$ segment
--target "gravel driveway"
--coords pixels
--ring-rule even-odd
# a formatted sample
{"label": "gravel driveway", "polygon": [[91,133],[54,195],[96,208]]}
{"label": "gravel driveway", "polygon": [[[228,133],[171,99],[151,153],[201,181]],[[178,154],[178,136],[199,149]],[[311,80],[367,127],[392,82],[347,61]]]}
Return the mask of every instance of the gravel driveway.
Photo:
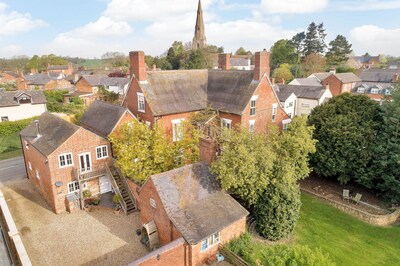
{"label": "gravel driveway", "polygon": [[107,211],[96,211],[88,213],[83,211],[78,211],[74,213],[62,213],[57,215],[53,213],[28,179],[14,181],[6,187],[1,188],[6,199],[16,225],[22,236],[23,242],[33,265],[50,265],[124,265],[144,255],[149,251],[139,242],[140,237],[135,235],[135,230],[140,228],[139,212],[128,216],[115,214]]}

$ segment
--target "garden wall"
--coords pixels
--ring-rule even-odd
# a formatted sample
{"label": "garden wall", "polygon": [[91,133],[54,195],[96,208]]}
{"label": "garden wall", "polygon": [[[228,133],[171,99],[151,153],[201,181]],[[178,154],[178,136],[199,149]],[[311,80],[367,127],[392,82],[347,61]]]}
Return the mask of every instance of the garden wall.
{"label": "garden wall", "polygon": [[314,192],[308,189],[301,188],[302,191],[317,197],[324,200],[329,204],[345,212],[346,213],[356,217],[370,224],[378,226],[387,226],[395,223],[400,216],[400,209],[396,209],[393,213],[382,215],[371,214],[362,210],[360,210],[354,207],[347,205],[343,203],[332,200],[324,196]]}

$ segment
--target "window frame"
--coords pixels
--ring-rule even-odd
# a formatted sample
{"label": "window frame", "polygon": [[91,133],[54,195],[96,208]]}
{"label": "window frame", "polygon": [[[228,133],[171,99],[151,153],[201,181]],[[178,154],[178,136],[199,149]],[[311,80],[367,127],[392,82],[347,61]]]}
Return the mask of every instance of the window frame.
{"label": "window frame", "polygon": [[221,236],[220,231],[217,232],[209,236],[201,241],[200,250],[200,252],[204,252],[213,246],[219,243],[220,243]]}
{"label": "window frame", "polygon": [[30,161],[28,161],[28,166],[29,170],[32,170],[32,165]]}
{"label": "window frame", "polygon": [[[182,119],[175,119],[171,120],[172,126],[172,138],[173,142],[179,141],[183,139],[184,130],[183,128],[183,124],[184,118],[180,118]],[[177,125],[179,125],[179,132],[178,132],[175,130]]]}
{"label": "window frame", "polygon": [[9,121],[9,117],[7,116],[1,116],[1,122],[8,122]]}
{"label": "window frame", "polygon": [[[138,112],[142,112],[145,113],[145,101],[144,94],[139,92],[137,93],[137,97],[138,103],[137,101],[138,107]],[[142,107],[144,108],[141,108]]]}
{"label": "window frame", "polygon": [[[80,190],[79,186],[79,182],[77,181],[73,181],[68,183],[67,184],[67,194],[69,194],[77,192]],[[85,182],[83,182],[83,189],[87,189],[87,183]],[[72,185],[73,189],[73,191],[70,190],[70,185]]]}
{"label": "window frame", "polygon": [[[68,153],[63,153],[58,156],[59,169],[60,168],[65,168],[71,166],[73,166],[74,165],[72,153],[70,152]],[[65,165],[61,165],[61,157],[65,157],[64,158]],[[70,155],[71,158],[70,159],[71,163],[69,164],[68,165],[68,160],[67,155]]]}
{"label": "window frame", "polygon": [[221,128],[225,128],[230,129],[232,128],[232,121],[231,119],[221,118]]}
{"label": "window frame", "polygon": [[40,171],[37,169],[35,169],[35,174],[36,178],[40,180]]}
{"label": "window frame", "polygon": [[365,88],[363,87],[358,87],[357,89],[357,93],[365,93]]}
{"label": "window frame", "polygon": [[277,103],[273,103],[275,104],[272,104],[272,114],[271,118],[273,122],[276,122],[277,115],[277,111],[278,107]]}
{"label": "window frame", "polygon": [[379,89],[377,88],[371,88],[371,94],[379,94]]}
{"label": "window frame", "polygon": [[[108,152],[108,146],[106,145],[100,145],[102,146],[97,146],[96,149],[96,160],[98,160],[102,159],[107,158],[109,157]],[[99,158],[99,154],[98,149],[102,149],[100,151],[101,156]],[[105,156],[104,154],[105,152]]]}
{"label": "window frame", "polygon": [[[258,97],[258,95],[253,95],[250,101],[250,116],[255,116],[256,114],[256,104]],[[254,107],[253,105],[254,102]]]}
{"label": "window frame", "polygon": [[255,128],[255,120],[249,120],[249,130],[251,134],[254,134]]}

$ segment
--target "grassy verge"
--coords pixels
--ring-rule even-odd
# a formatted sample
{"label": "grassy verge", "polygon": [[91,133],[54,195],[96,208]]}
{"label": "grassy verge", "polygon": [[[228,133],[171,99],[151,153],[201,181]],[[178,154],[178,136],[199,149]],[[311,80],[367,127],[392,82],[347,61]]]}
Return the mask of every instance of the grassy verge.
{"label": "grassy verge", "polygon": [[0,160],[2,160],[7,159],[23,155],[22,154],[21,145],[19,134],[20,133],[14,133],[14,134],[7,136],[1,136],[0,143],[0,151],[2,151],[0,154]]}
{"label": "grassy verge", "polygon": [[22,149],[20,149],[16,150],[7,152],[0,153],[0,160],[4,160],[20,156],[22,156]]}

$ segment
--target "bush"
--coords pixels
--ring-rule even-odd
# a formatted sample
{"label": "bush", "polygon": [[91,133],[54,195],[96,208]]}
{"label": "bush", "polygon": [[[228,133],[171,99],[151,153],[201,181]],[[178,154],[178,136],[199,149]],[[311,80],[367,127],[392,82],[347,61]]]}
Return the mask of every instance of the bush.
{"label": "bush", "polygon": [[263,250],[261,256],[261,264],[267,266],[284,266],[288,265],[305,266],[334,266],[335,264],[329,257],[328,255],[323,253],[320,249],[312,249],[307,246],[301,245],[290,246],[282,245],[277,245]]}
{"label": "bush", "polygon": [[301,204],[300,197],[300,190],[297,184],[289,185],[282,185],[270,184],[260,198],[255,206],[255,210],[254,210],[256,222],[256,229],[260,234],[262,236],[270,240],[275,241],[288,236],[292,232],[299,217],[299,213]]}
{"label": "bush", "polygon": [[119,203],[121,200],[121,196],[119,194],[115,194],[113,197],[113,201],[115,204],[119,204]]}
{"label": "bush", "polygon": [[82,193],[84,199],[89,198],[93,195],[92,194],[90,190],[84,190]]}
{"label": "bush", "polygon": [[248,232],[245,232],[239,237],[232,240],[227,244],[227,248],[251,264],[255,264],[255,259],[253,254],[253,250],[252,237]]}
{"label": "bush", "polygon": [[9,136],[19,132],[30,124],[33,120],[37,119],[37,117],[31,117],[33,118],[29,118],[15,121],[11,121],[1,122],[0,125],[0,135],[3,136]]}

